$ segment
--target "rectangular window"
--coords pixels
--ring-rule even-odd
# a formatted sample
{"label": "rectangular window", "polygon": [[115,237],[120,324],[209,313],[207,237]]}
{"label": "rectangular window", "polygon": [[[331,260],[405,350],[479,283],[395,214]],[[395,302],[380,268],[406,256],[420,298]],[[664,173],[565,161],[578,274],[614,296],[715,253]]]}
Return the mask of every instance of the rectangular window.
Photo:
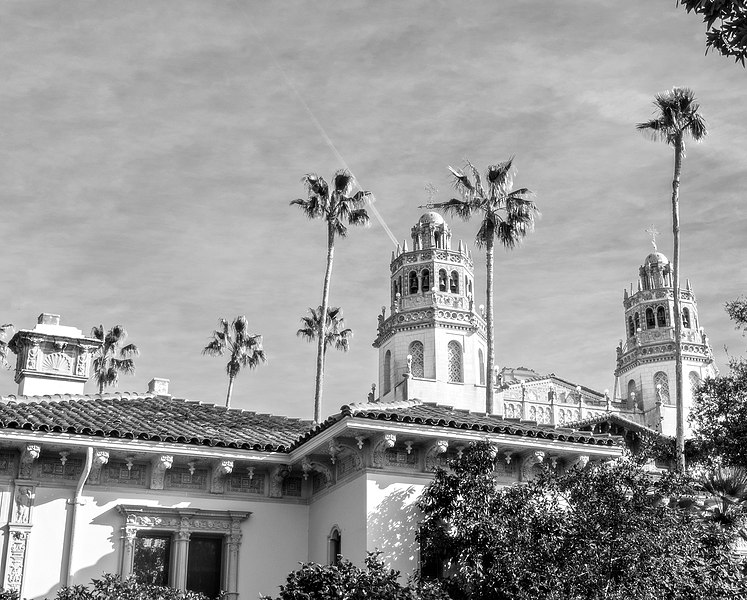
{"label": "rectangular window", "polygon": [[133,566],[133,574],[138,582],[163,586],[169,585],[169,570],[171,555],[171,540],[170,535],[144,534],[137,536],[135,542]]}
{"label": "rectangular window", "polygon": [[186,588],[191,591],[200,592],[210,598],[214,598],[218,596],[221,590],[222,554],[222,539],[215,537],[205,537],[192,535],[189,545]]}

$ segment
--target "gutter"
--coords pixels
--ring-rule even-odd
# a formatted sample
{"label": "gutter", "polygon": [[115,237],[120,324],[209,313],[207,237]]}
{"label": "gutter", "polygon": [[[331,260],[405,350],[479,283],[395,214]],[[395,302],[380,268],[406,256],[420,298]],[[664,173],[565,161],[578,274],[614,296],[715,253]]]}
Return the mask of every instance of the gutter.
{"label": "gutter", "polygon": [[71,505],[71,519],[70,532],[68,538],[67,564],[64,572],[65,576],[63,583],[64,587],[71,585],[73,577],[72,573],[73,557],[73,553],[75,546],[75,537],[78,505],[83,504],[82,497],[82,491],[85,483],[91,471],[93,464],[94,448],[90,445],[86,450],[86,460],[85,465],[78,482],[73,500],[68,500],[68,504]]}

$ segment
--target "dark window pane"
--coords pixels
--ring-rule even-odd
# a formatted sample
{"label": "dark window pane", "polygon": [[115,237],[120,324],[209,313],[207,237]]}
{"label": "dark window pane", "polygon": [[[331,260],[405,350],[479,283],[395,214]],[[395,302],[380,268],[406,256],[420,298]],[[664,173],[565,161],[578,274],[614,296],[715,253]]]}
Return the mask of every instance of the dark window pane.
{"label": "dark window pane", "polygon": [[163,586],[168,585],[171,543],[170,537],[164,536],[144,535],[136,537],[134,555],[133,574],[138,582]]}
{"label": "dark window pane", "polygon": [[221,569],[222,539],[214,537],[198,537],[194,535],[190,537],[187,573],[187,589],[193,591],[200,592],[211,598],[217,597],[221,590]]}

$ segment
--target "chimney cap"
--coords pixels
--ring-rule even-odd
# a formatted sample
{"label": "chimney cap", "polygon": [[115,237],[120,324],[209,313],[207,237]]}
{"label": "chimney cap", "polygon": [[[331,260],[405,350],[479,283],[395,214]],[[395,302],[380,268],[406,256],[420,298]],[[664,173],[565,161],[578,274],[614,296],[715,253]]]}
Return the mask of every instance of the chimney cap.
{"label": "chimney cap", "polygon": [[47,325],[53,325],[58,326],[60,323],[60,315],[51,313],[41,313],[38,318],[37,323]]}
{"label": "chimney cap", "polygon": [[159,396],[165,396],[170,397],[169,390],[169,386],[170,380],[162,378],[154,378],[149,381],[148,386],[148,393],[153,394]]}

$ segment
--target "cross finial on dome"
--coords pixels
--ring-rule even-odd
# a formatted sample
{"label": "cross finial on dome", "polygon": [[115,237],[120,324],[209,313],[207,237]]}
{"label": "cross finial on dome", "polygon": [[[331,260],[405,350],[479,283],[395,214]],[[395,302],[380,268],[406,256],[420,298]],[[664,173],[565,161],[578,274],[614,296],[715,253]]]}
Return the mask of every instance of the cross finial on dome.
{"label": "cross finial on dome", "polygon": [[651,242],[653,246],[655,252],[658,251],[656,243],[656,236],[660,233],[655,227],[653,223],[649,228],[645,230],[652,238]]}
{"label": "cross finial on dome", "polygon": [[432,204],[437,193],[438,193],[438,189],[429,181],[424,187],[424,188],[428,195],[429,204]]}

